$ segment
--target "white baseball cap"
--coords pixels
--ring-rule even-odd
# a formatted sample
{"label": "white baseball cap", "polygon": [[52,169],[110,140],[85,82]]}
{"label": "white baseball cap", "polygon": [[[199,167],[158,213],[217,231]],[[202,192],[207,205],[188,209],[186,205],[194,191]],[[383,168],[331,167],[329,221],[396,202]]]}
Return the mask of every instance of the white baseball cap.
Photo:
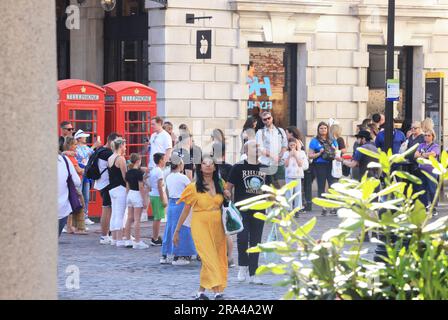
{"label": "white baseball cap", "polygon": [[77,139],[87,137],[91,136],[89,135],[91,134],[86,134],[83,130],[79,130],[75,133],[74,138]]}

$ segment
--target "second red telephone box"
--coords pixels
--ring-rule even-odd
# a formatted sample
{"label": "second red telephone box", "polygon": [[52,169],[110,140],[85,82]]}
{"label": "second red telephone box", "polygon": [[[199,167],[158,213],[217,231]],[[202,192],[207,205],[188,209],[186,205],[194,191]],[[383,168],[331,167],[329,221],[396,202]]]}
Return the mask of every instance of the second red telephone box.
{"label": "second red telephone box", "polygon": [[131,153],[139,153],[142,157],[142,166],[148,166],[148,156],[146,140],[151,135],[150,119],[157,115],[157,105],[156,103],[157,93],[154,89],[136,82],[120,81],[105,85],[106,95],[106,119],[105,130],[106,135],[112,132],[122,133],[127,142],[126,155],[128,158]]}
{"label": "second red telephone box", "polygon": [[[67,121],[71,123],[75,129],[74,133],[80,129],[90,135],[87,139],[87,144],[91,147],[98,137],[103,141],[105,140],[104,131],[105,109],[104,101],[105,95],[105,89],[87,81],[72,79],[58,81],[57,85],[59,94],[58,109],[58,117],[59,123],[63,121]],[[89,216],[101,216],[101,211],[102,201],[98,192],[92,189],[90,193],[89,210]]]}

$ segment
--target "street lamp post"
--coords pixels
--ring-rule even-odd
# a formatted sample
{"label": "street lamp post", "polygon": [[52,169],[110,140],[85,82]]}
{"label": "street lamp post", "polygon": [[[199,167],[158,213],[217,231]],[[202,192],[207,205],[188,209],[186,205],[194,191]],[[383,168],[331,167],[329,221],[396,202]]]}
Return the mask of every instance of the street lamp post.
{"label": "street lamp post", "polygon": [[[394,42],[395,20],[395,0],[388,0],[388,22],[387,45],[387,63],[386,80],[394,79]],[[387,90],[385,102],[386,106],[385,115],[385,144],[386,150],[391,149],[393,144],[393,128],[394,124],[393,117],[393,101],[387,97]],[[384,262],[383,257],[387,257],[387,251],[385,245],[381,244],[378,244],[375,250],[374,260],[377,261]],[[378,234],[379,238],[384,242],[386,241],[386,236],[383,234]],[[384,212],[380,212],[380,216],[381,214]]]}
{"label": "street lamp post", "polygon": [[[387,44],[387,68],[386,79],[390,80],[394,78],[394,43],[395,21],[395,0],[388,0],[388,21]],[[385,144],[386,150],[392,149],[393,139],[393,101],[387,98],[387,91],[386,93],[386,99],[385,122]]]}

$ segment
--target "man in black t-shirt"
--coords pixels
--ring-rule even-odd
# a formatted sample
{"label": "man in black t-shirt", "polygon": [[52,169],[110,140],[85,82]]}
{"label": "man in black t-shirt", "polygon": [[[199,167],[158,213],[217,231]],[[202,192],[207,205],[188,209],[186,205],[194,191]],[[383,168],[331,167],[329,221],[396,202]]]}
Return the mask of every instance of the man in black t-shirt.
{"label": "man in black t-shirt", "polygon": [[[244,152],[248,159],[234,165],[230,172],[229,179],[224,194],[227,198],[231,197],[232,190],[234,190],[234,201],[237,202],[262,194],[261,187],[266,184],[270,184],[271,176],[267,175],[263,165],[258,162],[259,152],[256,142],[252,140],[247,142],[244,146]],[[238,248],[238,262],[239,266],[238,281],[245,281],[248,274],[250,277],[250,283],[262,284],[261,282],[255,275],[258,265],[259,253],[254,253],[248,254],[247,249],[261,243],[264,221],[258,219],[253,216],[257,211],[250,210],[241,212],[243,220],[244,230],[238,234],[237,240]]]}

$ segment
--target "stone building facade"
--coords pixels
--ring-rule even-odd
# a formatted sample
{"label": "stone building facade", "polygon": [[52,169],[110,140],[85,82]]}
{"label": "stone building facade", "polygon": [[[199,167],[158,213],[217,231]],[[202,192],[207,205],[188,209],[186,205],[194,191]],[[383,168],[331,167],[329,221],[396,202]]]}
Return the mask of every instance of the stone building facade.
{"label": "stone building facade", "polygon": [[[178,126],[182,122],[192,127],[196,142],[206,148],[210,141],[210,132],[214,127],[226,130],[229,161],[237,160],[240,147],[240,134],[243,123],[247,119],[249,92],[247,67],[250,60],[255,60],[258,80],[263,84],[263,79],[268,78],[272,95],[267,100],[278,100],[272,104],[274,115],[282,125],[297,125],[309,139],[315,134],[318,122],[334,118],[341,124],[343,136],[347,138],[349,146],[353,145],[356,125],[371,114],[384,108],[385,60],[385,48],[387,40],[387,0],[254,0],[168,0],[166,6],[152,0],[146,0],[144,5],[148,15],[148,84],[158,90],[158,113]],[[420,120],[424,118],[425,73],[433,71],[448,73],[448,0],[396,0],[396,47],[395,72],[401,83],[401,102],[395,106],[394,116],[402,120]],[[211,30],[211,59],[196,59],[197,31]],[[442,127],[445,147],[448,141],[448,103],[444,102]],[[98,52],[103,50],[99,41],[89,39],[90,57],[99,63]],[[84,19],[91,19],[90,26],[97,38],[101,36],[101,29],[95,22],[98,16],[93,13]],[[71,69],[93,70],[83,65],[91,63],[86,58],[71,65]],[[187,22],[187,14],[194,14],[195,18],[212,17],[211,19],[198,19],[191,23]],[[267,92],[260,90],[266,99]],[[94,83],[101,79],[93,77]],[[445,94],[448,87],[445,80]],[[93,7],[98,5],[92,0]],[[92,45],[100,49],[93,50]]]}

